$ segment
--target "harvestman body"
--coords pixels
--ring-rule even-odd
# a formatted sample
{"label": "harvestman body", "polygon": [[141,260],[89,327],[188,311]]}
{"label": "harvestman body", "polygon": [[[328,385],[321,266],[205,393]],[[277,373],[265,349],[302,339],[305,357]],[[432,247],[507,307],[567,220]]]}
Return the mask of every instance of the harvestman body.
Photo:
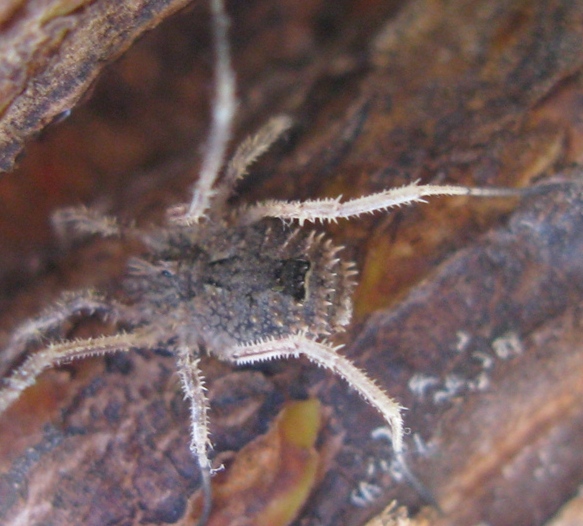
{"label": "harvestman body", "polygon": [[302,355],[342,377],[383,416],[391,428],[394,453],[403,466],[403,425],[399,406],[362,371],[325,339],[343,330],[351,319],[355,269],[338,257],[340,250],[321,234],[283,224],[336,220],[418,201],[430,195],[467,195],[484,196],[517,195],[514,191],[414,184],[343,202],[339,198],[299,202],[269,201],[229,210],[226,203],[238,180],[244,176],[248,168],[292,123],[287,116],[274,117],[260,132],[242,143],[218,180],[230,136],[235,106],[234,83],[226,31],[228,23],[221,0],[211,0],[216,51],[217,94],[213,107],[211,132],[200,176],[194,187],[192,201],[169,210],[167,225],[151,232],[120,226],[115,220],[82,208],[61,210],[56,216],[57,223],[75,228],[78,234],[131,237],[141,241],[144,253],[129,260],[118,298],[88,290],[68,294],[41,315],[17,328],[9,344],[10,351],[22,351],[74,315],[98,312],[132,330],[99,338],[59,341],[31,355],[5,380],[0,392],[0,414],[31,386],[42,371],[58,363],[86,356],[139,348],[166,347],[175,354],[182,387],[191,407],[191,449],[201,468],[205,498],[200,524],[205,522],[211,507],[208,419],[208,407],[198,360],[203,350],[224,361],[240,364]]}

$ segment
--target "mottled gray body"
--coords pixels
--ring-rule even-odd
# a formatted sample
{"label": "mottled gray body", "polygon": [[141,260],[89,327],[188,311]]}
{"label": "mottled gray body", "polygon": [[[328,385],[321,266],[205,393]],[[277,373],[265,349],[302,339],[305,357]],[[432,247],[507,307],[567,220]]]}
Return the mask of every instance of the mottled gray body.
{"label": "mottled gray body", "polygon": [[337,249],[320,235],[289,227],[279,220],[266,219],[248,226],[231,226],[206,223],[195,228],[186,226],[145,236],[149,249],[143,256],[131,259],[123,285],[125,296],[130,300],[137,325],[162,325],[175,327],[174,332],[182,342],[208,349],[214,354],[225,359],[225,349],[269,339],[286,337],[301,332],[312,338],[321,338],[337,331],[350,320],[352,290],[354,285],[351,272],[347,272],[347,265],[336,258]]}

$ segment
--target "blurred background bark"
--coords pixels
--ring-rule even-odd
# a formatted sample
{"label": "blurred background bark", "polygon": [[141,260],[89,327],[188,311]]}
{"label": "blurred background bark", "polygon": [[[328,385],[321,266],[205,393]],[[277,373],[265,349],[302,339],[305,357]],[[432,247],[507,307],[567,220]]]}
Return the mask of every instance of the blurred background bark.
{"label": "blurred background bark", "polygon": [[[360,525],[397,498],[419,524],[562,525],[583,522],[576,494],[583,478],[582,349],[581,136],[583,1],[505,1],[255,0],[228,3],[239,102],[234,145],[280,111],[294,116],[295,129],[262,159],[241,186],[237,202],[266,198],[355,197],[417,179],[468,185],[526,187],[551,179],[557,185],[520,200],[446,199],[325,227],[360,269],[354,324],[336,340],[347,345],[345,352],[405,407],[409,463],[439,503],[443,514],[434,513],[393,469],[381,418],[337,378],[300,360],[240,370],[206,359],[213,437],[220,458],[236,458],[238,450],[267,430],[287,400],[316,396],[322,402],[323,425],[316,447],[320,458],[316,485],[294,525]],[[0,157],[5,174],[0,175],[0,344],[21,323],[66,290],[107,283],[121,272],[129,248],[103,239],[72,246],[56,239],[49,226],[50,213],[61,206],[84,203],[143,225],[159,223],[165,206],[186,200],[204,148],[213,89],[208,5],[197,1],[167,19],[186,2],[27,1],[6,3],[0,14],[0,92]],[[2,418],[0,425],[0,523],[190,524],[196,503],[198,474],[188,451],[188,417],[170,358],[162,350],[73,363],[49,372]],[[71,337],[112,330],[95,319],[71,323]],[[2,374],[23,357],[0,355]],[[157,25],[123,55],[113,62],[142,32]]]}

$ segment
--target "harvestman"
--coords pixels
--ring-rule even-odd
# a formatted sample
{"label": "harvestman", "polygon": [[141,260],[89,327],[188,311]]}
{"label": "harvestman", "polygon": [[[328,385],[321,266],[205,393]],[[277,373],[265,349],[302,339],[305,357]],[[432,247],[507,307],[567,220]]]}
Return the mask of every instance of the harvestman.
{"label": "harvestman", "polygon": [[403,467],[403,424],[399,406],[360,369],[337,351],[341,348],[325,339],[343,330],[351,319],[355,269],[337,256],[341,249],[321,234],[290,227],[284,223],[296,222],[335,221],[418,201],[433,195],[461,195],[484,196],[516,195],[517,191],[414,184],[343,202],[338,198],[289,202],[272,200],[230,209],[227,202],[237,182],[246,174],[248,167],[292,125],[288,116],[273,117],[258,133],[243,142],[220,175],[235,113],[235,83],[227,35],[228,20],[221,0],[211,0],[216,59],[216,97],[213,103],[211,129],[200,174],[190,202],[170,209],[166,226],[150,231],[119,225],[115,219],[84,208],[61,209],[54,218],[60,226],[74,227],[78,235],[122,236],[141,240],[144,253],[130,259],[117,296],[90,290],[69,293],[36,318],[18,327],[8,345],[9,352],[22,352],[59,327],[74,315],[98,313],[131,329],[111,336],[56,342],[29,356],[4,382],[0,392],[0,415],[29,387],[43,370],[62,362],[93,355],[139,348],[152,349],[163,346],[174,353],[183,390],[190,403],[191,423],[190,448],[202,471],[204,502],[200,524],[207,520],[211,507],[208,408],[199,361],[203,352],[237,365],[277,358],[304,356],[340,376],[381,414],[391,428],[394,454]]}

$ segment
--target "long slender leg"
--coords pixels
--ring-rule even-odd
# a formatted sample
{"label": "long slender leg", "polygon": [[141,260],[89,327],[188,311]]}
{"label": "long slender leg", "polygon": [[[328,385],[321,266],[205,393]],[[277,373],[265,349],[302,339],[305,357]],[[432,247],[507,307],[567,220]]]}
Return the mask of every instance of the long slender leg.
{"label": "long slender leg", "polygon": [[239,146],[228,164],[224,175],[216,189],[216,193],[214,199],[214,205],[217,210],[223,211],[224,204],[233,191],[236,182],[245,176],[250,165],[268,150],[271,146],[285,131],[289,129],[292,123],[291,118],[284,115],[280,115],[269,120],[257,133],[246,138]]}
{"label": "long slender leg", "polygon": [[146,332],[138,332],[134,333],[123,333],[111,336],[61,342],[50,346],[29,356],[22,365],[18,368],[4,381],[4,385],[0,389],[0,415],[20,396],[23,391],[34,384],[37,378],[44,370],[61,362],[79,358],[103,354],[118,351],[126,351],[133,347],[150,347],[156,343]]}
{"label": "long slender leg", "polygon": [[401,409],[398,403],[391,398],[371,379],[351,362],[337,352],[340,347],[333,347],[327,344],[317,342],[301,334],[296,334],[282,339],[263,341],[246,346],[239,346],[231,350],[235,363],[240,364],[251,363],[264,360],[289,357],[297,357],[302,354],[319,365],[331,370],[343,378],[367,401],[380,412],[391,428],[392,443],[395,454],[401,456],[403,449],[403,421],[400,413]]}
{"label": "long slender leg", "polygon": [[202,526],[207,522],[210,513],[212,502],[212,490],[210,480],[212,469],[208,456],[208,452],[212,446],[209,438],[208,415],[208,402],[204,393],[205,389],[204,382],[199,366],[199,358],[193,350],[186,347],[179,347],[177,351],[178,359],[178,369],[185,397],[190,401],[191,421],[191,435],[190,448],[193,455],[197,458],[201,473],[203,498],[203,508],[198,524]]}
{"label": "long slender leg", "polygon": [[447,185],[420,185],[415,182],[405,186],[388,190],[363,197],[341,202],[341,197],[328,199],[289,202],[272,200],[256,204],[241,210],[241,220],[248,224],[253,223],[265,217],[275,217],[287,220],[298,220],[301,226],[304,222],[327,221],[336,221],[337,219],[353,217],[402,205],[418,202],[425,202],[424,198],[431,196],[451,196],[455,195],[468,196],[493,197],[518,196],[524,193],[518,189],[484,188],[471,188]]}
{"label": "long slender leg", "polygon": [[54,212],[51,219],[54,228],[58,236],[62,239],[82,239],[96,234],[105,237],[111,237],[120,236],[121,231],[116,218],[109,216],[105,216],[96,210],[82,206],[77,207],[68,207],[60,209]]}
{"label": "long slender leg", "polygon": [[5,347],[2,351],[4,361],[9,362],[13,360],[31,344],[37,342],[42,338],[47,336],[50,332],[59,329],[66,320],[76,315],[83,313],[91,315],[97,312],[116,318],[119,314],[117,306],[110,301],[106,301],[98,294],[90,290],[85,290],[79,292],[65,293],[55,304],[35,318],[26,322],[18,327]]}
{"label": "long slender leg", "polygon": [[223,162],[227,145],[231,135],[231,131],[235,110],[235,79],[230,60],[230,52],[227,34],[228,20],[222,0],[211,0],[213,30],[215,53],[216,97],[212,106],[212,114],[211,129],[202,164],[201,172],[193,191],[193,196],[187,212],[181,216],[170,218],[175,222],[181,224],[192,224],[198,222],[204,215],[209,207],[213,192],[212,188]]}
{"label": "long slender leg", "polygon": [[400,467],[403,474],[411,485],[428,503],[439,507],[432,495],[410,470],[406,462],[403,449],[403,421],[401,415],[401,406],[376,385],[374,381],[347,359],[336,352],[343,346],[332,347],[326,344],[317,342],[301,334],[296,334],[280,340],[263,341],[250,345],[237,347],[231,350],[234,361],[238,364],[253,363],[259,361],[303,355],[319,365],[329,369],[346,380],[361,396],[378,410],[391,428],[391,437],[395,458]]}

